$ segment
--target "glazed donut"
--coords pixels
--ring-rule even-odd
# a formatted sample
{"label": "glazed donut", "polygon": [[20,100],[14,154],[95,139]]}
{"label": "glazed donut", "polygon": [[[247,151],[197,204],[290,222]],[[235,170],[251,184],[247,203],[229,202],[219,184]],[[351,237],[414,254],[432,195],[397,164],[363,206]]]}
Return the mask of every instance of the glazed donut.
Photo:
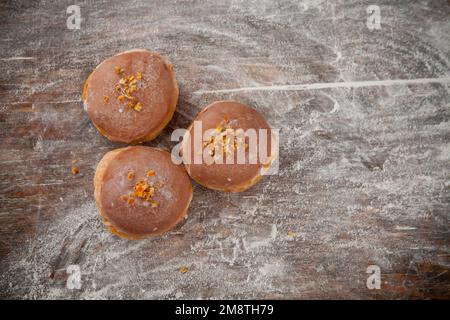
{"label": "glazed donut", "polygon": [[138,143],[154,139],[170,121],[175,111],[179,93],[178,87],[172,65],[157,53],[144,50],[130,50],[107,59],[98,66],[89,76],[84,86],[82,97],[84,108],[92,122],[99,132],[110,140],[125,143]]}
{"label": "glazed donut", "polygon": [[160,149],[142,146],[131,146],[124,148],[116,149],[105,154],[99,163],[97,167],[94,179],[94,194],[97,206],[103,221],[112,233],[127,239],[140,239],[161,234],[171,229],[186,217],[189,205],[192,198],[192,184],[182,165],[176,165],[172,162],[170,153]]}
{"label": "glazed donut", "polygon": [[[264,173],[269,168],[276,157],[275,153],[271,152],[272,136],[272,130],[262,115],[254,109],[235,101],[217,101],[203,109],[197,116],[189,127],[181,145],[181,156],[187,171],[194,180],[205,187],[226,192],[240,192],[249,188],[258,182]],[[258,156],[254,162],[249,161],[251,154],[255,155],[253,147],[248,148],[250,142],[248,137],[238,134],[239,130],[244,131],[252,128],[257,132],[265,128],[267,138],[266,147],[268,158],[264,161]],[[201,139],[200,151],[195,148],[194,144],[200,132],[195,130],[195,123],[201,123]],[[201,158],[201,163],[195,162],[195,155],[202,157],[209,154],[213,160],[208,162]],[[237,162],[237,155],[240,151],[245,157],[245,162]],[[261,142],[259,138],[252,145],[259,149]],[[226,161],[227,156],[231,158],[231,163]]]}

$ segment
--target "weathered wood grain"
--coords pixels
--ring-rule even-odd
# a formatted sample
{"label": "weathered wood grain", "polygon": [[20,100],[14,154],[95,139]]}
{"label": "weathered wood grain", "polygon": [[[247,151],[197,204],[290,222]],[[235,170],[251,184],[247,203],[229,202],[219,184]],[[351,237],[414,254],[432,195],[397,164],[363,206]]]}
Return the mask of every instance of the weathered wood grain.
{"label": "weathered wood grain", "polygon": [[[0,3],[0,176],[0,297],[36,299],[59,298],[370,298],[450,298],[450,5],[445,1],[346,1],[342,0],[292,1],[156,1],[4,1]],[[82,86],[89,72],[106,57],[133,48],[145,48],[165,53],[174,64],[181,90],[177,113],[162,135],[147,145],[171,148],[170,134],[174,128],[186,127],[201,108],[218,99],[236,99],[259,109],[273,126],[281,130],[280,171],[242,194],[222,194],[195,185],[193,202],[186,223],[164,237],[136,242],[124,241],[106,232],[94,207],[92,179],[96,165],[104,153],[118,146],[99,136],[83,111],[80,99]],[[78,265],[82,273],[82,289],[70,291],[66,286],[68,265]],[[381,290],[366,289],[366,268],[373,264],[381,267]],[[81,30],[68,30],[66,8],[73,3],[81,6]],[[381,10],[381,30],[370,31],[366,25],[368,5],[378,5]],[[414,84],[388,84],[383,80],[444,78],[440,83],[427,80]],[[80,175],[71,176],[72,159],[78,160]],[[364,85],[364,81],[380,80],[380,85]],[[183,265],[190,269],[186,274],[178,272]],[[347,82],[347,88],[333,84]]]}

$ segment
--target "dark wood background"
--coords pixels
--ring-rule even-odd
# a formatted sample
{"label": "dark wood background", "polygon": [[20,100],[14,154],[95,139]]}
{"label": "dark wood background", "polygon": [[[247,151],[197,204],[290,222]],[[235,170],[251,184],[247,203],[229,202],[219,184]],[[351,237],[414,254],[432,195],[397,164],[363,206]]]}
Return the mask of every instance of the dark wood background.
{"label": "dark wood background", "polygon": [[[305,1],[235,0],[193,1],[1,1],[0,8],[0,297],[34,299],[63,298],[356,298],[401,299],[414,298],[450,298],[450,5],[445,0],[399,1],[313,0]],[[194,183],[194,197],[186,223],[163,237],[135,242],[122,240],[108,233],[100,221],[94,204],[92,179],[97,164],[104,153],[121,145],[109,142],[97,133],[83,110],[80,96],[85,79],[95,66],[109,56],[135,47],[163,52],[174,64],[181,91],[177,112],[165,131],[148,145],[171,149],[170,133],[176,128],[185,128],[201,109],[217,99],[234,99],[249,104],[264,114],[272,126],[281,130],[280,171],[242,194],[225,194],[205,189]],[[74,3],[81,7],[81,29],[68,30],[66,8]],[[380,266],[382,283],[379,291],[366,288],[368,265]],[[381,10],[381,31],[367,29],[368,5],[378,5]],[[78,265],[81,271],[81,290],[67,289],[67,266]],[[71,176],[72,160],[78,160],[79,175]],[[190,269],[185,274],[178,271],[183,265]]]}

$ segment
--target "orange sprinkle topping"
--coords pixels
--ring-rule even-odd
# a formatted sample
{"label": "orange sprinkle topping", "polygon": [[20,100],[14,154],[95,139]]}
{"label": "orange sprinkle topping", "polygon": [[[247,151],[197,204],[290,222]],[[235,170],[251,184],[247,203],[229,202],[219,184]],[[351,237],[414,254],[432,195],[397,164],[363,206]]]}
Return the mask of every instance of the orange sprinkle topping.
{"label": "orange sprinkle topping", "polygon": [[135,196],[143,199],[150,202],[151,198],[154,194],[155,190],[154,187],[150,186],[146,181],[141,181],[137,183],[134,188],[134,194]]}
{"label": "orange sprinkle topping", "polygon": [[120,67],[117,66],[115,67],[114,68],[116,74],[120,74],[123,73],[124,69]]}
{"label": "orange sprinkle topping", "polygon": [[[142,79],[142,73],[137,71],[136,75],[123,76],[115,86],[115,90],[120,94],[118,97],[118,101],[121,102],[125,101],[125,98],[130,101],[126,103],[128,106],[136,111],[141,111],[143,104],[137,100],[137,98],[133,95],[138,89],[138,81]],[[116,73],[120,74],[123,72],[123,68],[116,69]]]}
{"label": "orange sprinkle topping", "polygon": [[142,107],[142,103],[139,102],[135,104],[137,105],[134,106],[134,110],[139,111],[137,112],[141,111]]}
{"label": "orange sprinkle topping", "polygon": [[76,167],[72,167],[71,171],[73,175],[75,175],[79,173],[79,169]]}
{"label": "orange sprinkle topping", "polygon": [[[122,200],[127,201],[129,205],[136,204],[135,200],[140,200],[148,202],[143,205],[147,206],[150,205],[152,209],[158,206],[158,202],[153,199],[155,192],[161,185],[160,181],[152,184],[143,179],[139,179],[135,184],[132,190],[128,196],[124,195],[120,197]],[[132,180],[135,179],[135,172],[131,171],[127,175],[128,180]],[[146,174],[148,177],[156,175],[155,171],[149,169]]]}
{"label": "orange sprinkle topping", "polygon": [[[207,141],[203,143],[203,147],[211,156],[215,156],[215,150],[218,149],[218,150],[222,149],[223,154],[232,155],[237,149],[243,148],[247,151],[248,146],[243,139],[239,138],[236,134],[235,130],[231,126],[227,116],[225,115],[222,121],[217,125],[213,134],[209,137]],[[199,152],[200,155],[204,152]]]}
{"label": "orange sprinkle topping", "polygon": [[106,94],[103,98],[104,102],[107,103],[109,102],[109,96],[106,96]]}

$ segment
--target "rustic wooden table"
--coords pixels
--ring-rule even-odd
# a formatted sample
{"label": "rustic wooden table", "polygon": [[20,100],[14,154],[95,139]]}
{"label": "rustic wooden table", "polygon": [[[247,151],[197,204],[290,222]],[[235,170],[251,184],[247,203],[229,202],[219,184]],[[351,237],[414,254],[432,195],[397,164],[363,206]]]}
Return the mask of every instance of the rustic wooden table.
{"label": "rustic wooden table", "polygon": [[[450,4],[446,1],[331,0],[301,1],[240,0],[192,1],[22,1],[2,1],[0,5],[0,136],[0,297],[34,299],[63,298],[194,298],[219,299],[226,298],[450,298]],[[234,99],[249,104],[264,114],[273,127],[281,130],[280,171],[242,194],[225,194],[194,185],[194,197],[186,223],[162,237],[136,242],[122,240],[107,232],[100,220],[93,199],[93,173],[102,154],[121,145],[109,142],[97,133],[83,110],[80,99],[82,87],[90,71],[106,57],[134,48],[146,48],[164,53],[174,64],[181,90],[177,113],[162,135],[146,145],[170,148],[176,144],[169,139],[173,129],[186,127],[203,106],[220,99]],[[380,269],[381,289],[367,288],[368,271]],[[71,29],[77,22],[69,6],[74,4],[80,7],[80,29]],[[72,160],[78,160],[79,175],[71,175]],[[377,30],[377,10],[369,5],[379,6],[380,26]]]}

